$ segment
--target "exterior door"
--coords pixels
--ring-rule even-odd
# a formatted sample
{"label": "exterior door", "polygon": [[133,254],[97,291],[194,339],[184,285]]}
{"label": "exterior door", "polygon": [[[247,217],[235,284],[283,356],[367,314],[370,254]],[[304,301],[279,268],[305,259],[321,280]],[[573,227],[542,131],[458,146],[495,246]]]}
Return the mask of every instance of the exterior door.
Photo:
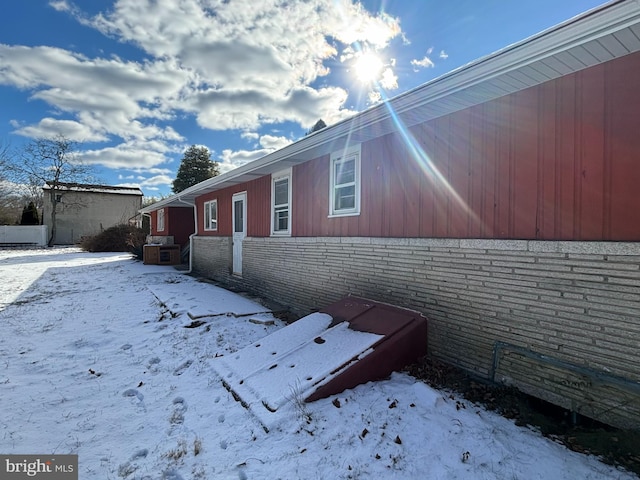
{"label": "exterior door", "polygon": [[246,234],[246,213],[247,209],[246,204],[246,192],[234,194],[232,200],[233,232],[232,242],[233,240],[233,273],[240,275],[242,274],[242,244]]}

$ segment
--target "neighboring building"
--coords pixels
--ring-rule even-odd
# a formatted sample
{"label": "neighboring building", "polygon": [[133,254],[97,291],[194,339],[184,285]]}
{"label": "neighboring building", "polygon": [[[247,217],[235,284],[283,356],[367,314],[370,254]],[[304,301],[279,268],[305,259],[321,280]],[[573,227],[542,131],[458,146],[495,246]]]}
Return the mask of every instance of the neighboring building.
{"label": "neighboring building", "polygon": [[51,216],[53,201],[57,202],[56,215],[56,245],[66,245],[78,243],[85,236],[95,235],[108,228],[120,224],[128,224],[131,218],[136,216],[141,207],[143,194],[139,188],[81,184],[73,183],[60,183],[52,197],[51,184],[47,183],[43,188],[44,192],[43,225],[47,225],[49,233],[51,232]]}
{"label": "neighboring building", "polygon": [[327,305],[349,293],[418,310],[429,318],[429,353],[483,378],[511,385],[573,411],[621,427],[640,428],[640,194],[640,87],[640,4],[635,1],[614,1],[452,72],[244,166],[208,180],[142,210],[152,215],[152,229],[157,229],[159,211],[194,204],[197,221],[191,247],[193,272],[271,297],[302,313]]}

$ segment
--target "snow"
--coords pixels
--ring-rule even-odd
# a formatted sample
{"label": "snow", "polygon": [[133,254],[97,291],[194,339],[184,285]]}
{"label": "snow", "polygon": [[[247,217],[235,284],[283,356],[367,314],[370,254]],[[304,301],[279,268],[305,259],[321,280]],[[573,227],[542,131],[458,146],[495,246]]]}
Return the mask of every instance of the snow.
{"label": "snow", "polygon": [[[113,186],[98,185],[76,184],[62,183],[57,185],[57,190],[61,191],[63,190],[67,191],[84,192],[98,193],[113,194],[128,195],[143,196],[143,192],[139,188],[135,187],[129,188],[125,187]],[[48,183],[43,186],[43,190],[51,190],[52,186]]]}
{"label": "snow", "polygon": [[[435,390],[405,374],[395,373],[386,381],[373,382],[310,404],[299,402],[292,384],[278,376],[254,382],[252,387],[273,401],[289,400],[277,410],[284,418],[266,433],[256,414],[241,405],[224,386],[217,371],[224,362],[244,375],[253,375],[269,362],[256,354],[254,370],[246,348],[263,342],[282,354],[285,361],[302,359],[295,347],[318,328],[326,329],[328,319],[317,315],[288,340],[280,333],[285,325],[256,302],[182,274],[171,267],[144,265],[124,253],[92,254],[69,248],[35,250],[0,250],[0,452],[22,454],[78,454],[80,479],[396,479],[638,479],[635,475],[607,466],[594,457],[573,452],[533,431],[446,392]],[[308,360],[315,376],[324,370],[312,361]],[[194,317],[205,323],[192,329]],[[259,322],[250,315],[259,312]]]}
{"label": "snow", "polygon": [[256,317],[265,320],[273,316],[261,316],[260,313],[269,312],[267,308],[245,298],[209,284],[200,282],[192,284],[187,292],[182,289],[176,289],[169,283],[149,285],[148,287],[157,298],[161,300],[175,313],[187,313],[193,319],[221,315],[248,316]]}

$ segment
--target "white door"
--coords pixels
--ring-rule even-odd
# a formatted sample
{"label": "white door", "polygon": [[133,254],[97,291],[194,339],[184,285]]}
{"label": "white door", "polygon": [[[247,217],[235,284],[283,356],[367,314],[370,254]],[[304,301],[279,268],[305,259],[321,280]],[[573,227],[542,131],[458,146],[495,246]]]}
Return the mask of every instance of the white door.
{"label": "white door", "polygon": [[242,274],[242,242],[246,235],[246,192],[244,192],[233,195],[232,202],[233,230],[233,274]]}

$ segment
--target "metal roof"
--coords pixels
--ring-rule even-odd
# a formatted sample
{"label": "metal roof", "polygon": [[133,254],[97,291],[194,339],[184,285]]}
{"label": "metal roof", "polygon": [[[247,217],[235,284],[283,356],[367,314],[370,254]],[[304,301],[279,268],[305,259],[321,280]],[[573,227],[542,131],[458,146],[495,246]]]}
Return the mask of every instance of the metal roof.
{"label": "metal roof", "polygon": [[398,130],[398,124],[409,127],[543,83],[640,50],[640,2],[636,0],[614,0],[544,31],[456,69],[446,74],[331,126],[311,134],[283,148],[233,170],[195,185],[175,195],[143,208],[141,212],[146,213],[168,206],[185,206],[193,203],[198,196],[255,179],[336,151],[348,144],[358,144]]}
{"label": "metal roof", "polygon": [[[85,192],[98,193],[113,194],[128,195],[143,196],[143,193],[139,187],[131,187],[113,186],[89,184],[72,183],[64,182],[58,182],[55,188],[61,191],[68,191]],[[53,187],[53,182],[47,181],[43,187],[43,190],[51,190]]]}

